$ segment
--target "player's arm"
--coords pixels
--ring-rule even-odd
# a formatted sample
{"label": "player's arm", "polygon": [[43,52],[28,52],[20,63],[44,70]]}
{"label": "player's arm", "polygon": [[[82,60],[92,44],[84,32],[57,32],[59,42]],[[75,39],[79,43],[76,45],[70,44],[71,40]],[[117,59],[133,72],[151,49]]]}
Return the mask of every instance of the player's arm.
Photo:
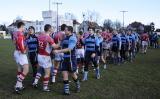
{"label": "player's arm", "polygon": [[77,41],[76,37],[73,37],[69,39],[69,41],[68,48],[63,49],[59,50],[55,50],[54,53],[58,53],[71,52],[72,49],[73,51],[73,49],[76,45]]}
{"label": "player's arm", "polygon": [[21,34],[19,37],[18,35],[17,41],[17,45],[21,52],[22,53],[26,53],[26,51],[24,43],[24,38]]}
{"label": "player's arm", "polygon": [[133,40],[133,44],[135,48],[136,46],[136,40],[134,36],[132,40]]}
{"label": "player's arm", "polygon": [[[129,37],[127,35],[126,37],[128,48],[130,46],[130,44]],[[128,50],[129,50],[130,49],[128,49]]]}
{"label": "player's arm", "polygon": [[55,44],[54,40],[50,37],[48,38],[48,42],[51,46],[52,47],[55,49],[59,48],[59,44]]}
{"label": "player's arm", "polygon": [[121,46],[122,42],[121,43],[121,38],[122,37],[118,36],[118,40],[119,46],[119,50],[121,50]]}
{"label": "player's arm", "polygon": [[55,49],[59,48],[61,46],[58,44],[52,43],[51,46]]}
{"label": "player's arm", "polygon": [[95,52],[98,53],[100,45],[100,41],[97,36],[95,39]]}

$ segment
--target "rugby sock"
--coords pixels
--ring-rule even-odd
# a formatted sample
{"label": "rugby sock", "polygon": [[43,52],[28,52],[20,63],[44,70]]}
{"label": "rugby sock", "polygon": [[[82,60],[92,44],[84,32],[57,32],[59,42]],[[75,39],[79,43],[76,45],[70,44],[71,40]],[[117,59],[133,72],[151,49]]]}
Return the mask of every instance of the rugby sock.
{"label": "rugby sock", "polygon": [[17,80],[18,78],[22,72],[17,72]]}
{"label": "rugby sock", "polygon": [[73,79],[76,84],[76,88],[79,89],[80,89],[80,82],[78,78],[77,79]]}
{"label": "rugby sock", "polygon": [[55,68],[53,70],[52,82],[55,82],[56,76],[58,72],[58,70],[59,69]]}
{"label": "rugby sock", "polygon": [[43,89],[48,89],[49,77],[44,77],[43,82]]}
{"label": "rugby sock", "polygon": [[64,92],[67,93],[69,92],[69,81],[67,80],[65,80],[63,81],[64,85]]}
{"label": "rugby sock", "polygon": [[87,80],[88,78],[88,71],[85,71],[83,75],[83,80]]}
{"label": "rugby sock", "polygon": [[100,74],[99,67],[97,67],[96,70],[96,79],[100,79]]}
{"label": "rugby sock", "polygon": [[104,69],[108,68],[107,67],[106,62],[104,65]]}
{"label": "rugby sock", "polygon": [[16,87],[20,87],[21,88],[22,87],[22,83],[25,78],[26,75],[22,74],[24,73],[21,73],[18,78],[17,80]]}
{"label": "rugby sock", "polygon": [[53,73],[54,76],[56,76],[58,72],[58,68],[54,68]]}
{"label": "rugby sock", "polygon": [[82,74],[84,71],[84,66],[82,66]]}
{"label": "rugby sock", "polygon": [[99,67],[97,67],[96,70],[96,75],[99,75],[100,74]]}
{"label": "rugby sock", "polygon": [[40,80],[41,74],[39,73],[37,73],[34,81],[35,84],[38,84],[39,78]]}

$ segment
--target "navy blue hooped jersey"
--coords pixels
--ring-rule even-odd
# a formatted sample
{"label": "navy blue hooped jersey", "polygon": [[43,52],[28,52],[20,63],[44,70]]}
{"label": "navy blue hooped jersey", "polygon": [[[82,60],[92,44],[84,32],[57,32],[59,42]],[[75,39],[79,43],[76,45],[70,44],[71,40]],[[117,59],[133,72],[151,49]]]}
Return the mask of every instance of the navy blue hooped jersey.
{"label": "navy blue hooped jersey", "polygon": [[134,35],[128,35],[129,42],[131,45],[132,47],[134,45],[135,39],[133,36]]}
{"label": "navy blue hooped jersey", "polygon": [[124,33],[123,35],[122,33],[121,38],[122,45],[126,45],[129,41],[126,35]]}
{"label": "navy blue hooped jersey", "polygon": [[117,49],[120,45],[121,41],[121,39],[118,35],[117,33],[117,35],[113,35],[112,40],[112,46],[117,47]]}
{"label": "navy blue hooped jersey", "polygon": [[26,39],[26,43],[28,48],[28,52],[37,52],[38,50],[38,39],[35,34],[30,34],[28,38]]}
{"label": "navy blue hooped jersey", "polygon": [[85,40],[84,42],[85,46],[85,51],[88,52],[88,51],[91,52],[97,52],[98,51],[97,47],[98,48],[100,44],[99,41],[99,39],[94,35],[89,35]]}
{"label": "navy blue hooped jersey", "polygon": [[71,49],[71,52],[65,52],[64,55],[64,59],[68,58],[75,57],[75,52],[77,40],[77,39],[73,34],[69,36],[67,36],[65,37],[61,44],[62,44],[62,49],[66,49],[67,48]]}

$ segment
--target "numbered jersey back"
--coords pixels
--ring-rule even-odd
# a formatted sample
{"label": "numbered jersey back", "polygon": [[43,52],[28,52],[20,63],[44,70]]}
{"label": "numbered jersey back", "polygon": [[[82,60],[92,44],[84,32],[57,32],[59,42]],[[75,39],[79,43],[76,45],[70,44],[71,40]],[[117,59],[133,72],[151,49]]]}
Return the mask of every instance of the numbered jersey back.
{"label": "numbered jersey back", "polygon": [[49,36],[43,33],[38,36],[38,41],[39,45],[38,43],[39,47],[38,46],[39,53],[40,55],[44,55],[49,56],[52,50],[51,44],[52,46],[54,43],[53,39]]}

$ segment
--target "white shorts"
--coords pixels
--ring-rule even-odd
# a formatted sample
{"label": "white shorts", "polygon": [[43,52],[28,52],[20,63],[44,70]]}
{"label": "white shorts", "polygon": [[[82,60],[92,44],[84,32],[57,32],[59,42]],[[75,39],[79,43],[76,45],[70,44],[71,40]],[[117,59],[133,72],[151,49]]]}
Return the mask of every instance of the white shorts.
{"label": "white shorts", "polygon": [[148,46],[148,42],[146,41],[142,41],[142,47],[147,46]]}
{"label": "white shorts", "polygon": [[84,58],[84,49],[76,49],[76,58]]}
{"label": "white shorts", "polygon": [[63,60],[63,55],[65,54],[61,53],[57,53],[56,55],[55,53],[54,59],[55,61],[59,61]]}
{"label": "white shorts", "polygon": [[38,53],[38,62],[39,66],[43,67],[44,68],[48,68],[52,67],[51,57],[50,56],[40,55]]}
{"label": "white shorts", "polygon": [[22,66],[26,64],[28,64],[28,59],[26,54],[24,54],[17,50],[14,51],[14,56],[16,63]]}
{"label": "white shorts", "polygon": [[102,44],[103,49],[111,49],[111,42],[106,43],[104,44],[103,42],[103,46]]}

